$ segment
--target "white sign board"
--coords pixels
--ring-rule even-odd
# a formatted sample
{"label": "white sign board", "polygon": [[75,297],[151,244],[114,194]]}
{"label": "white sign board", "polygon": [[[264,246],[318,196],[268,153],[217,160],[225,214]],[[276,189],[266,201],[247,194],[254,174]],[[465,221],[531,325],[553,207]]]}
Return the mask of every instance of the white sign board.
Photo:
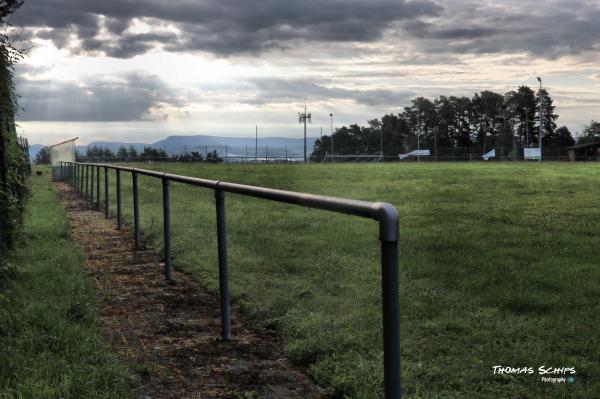
{"label": "white sign board", "polygon": [[483,155],[482,154],[482,158],[486,161],[492,158],[496,157],[495,149],[492,149],[492,150],[488,152]]}
{"label": "white sign board", "polygon": [[539,160],[540,158],[540,149],[538,148],[525,148],[524,151],[524,159],[535,160]]}

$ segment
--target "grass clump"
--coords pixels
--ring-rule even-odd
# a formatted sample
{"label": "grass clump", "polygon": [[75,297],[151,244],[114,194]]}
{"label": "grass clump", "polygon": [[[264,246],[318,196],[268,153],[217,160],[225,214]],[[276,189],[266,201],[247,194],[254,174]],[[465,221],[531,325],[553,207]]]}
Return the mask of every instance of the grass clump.
{"label": "grass clump", "polygon": [[[295,165],[220,165],[168,163],[138,165],[178,174],[371,201],[386,201],[396,206],[400,214],[400,291],[403,388],[406,398],[553,397],[594,397],[600,390],[600,379],[592,377],[600,366],[600,315],[598,307],[600,292],[600,247],[597,242],[600,229],[600,166],[596,164],[536,163],[450,163]],[[376,398],[382,395],[382,357],[379,243],[376,223],[358,218],[226,194],[230,287],[235,299],[255,319],[283,333],[290,357],[303,365],[322,384],[339,397]],[[174,263],[217,294],[218,278],[214,194],[208,190],[172,183],[171,188]],[[162,196],[160,180],[140,177],[141,220],[146,237],[162,247]],[[544,384],[539,375],[493,375],[495,365],[518,367],[576,367],[577,377],[575,384]],[[130,179],[125,173],[123,197],[126,220],[132,222]]]}
{"label": "grass clump", "polygon": [[84,258],[81,250],[75,247],[68,236],[70,228],[64,210],[60,205],[58,196],[46,176],[31,176],[32,194],[28,204],[22,233],[15,250],[5,261],[12,265],[12,278],[0,282],[0,398],[122,398],[131,397],[134,380],[126,366],[120,363],[99,340],[93,288],[84,275],[83,266]]}

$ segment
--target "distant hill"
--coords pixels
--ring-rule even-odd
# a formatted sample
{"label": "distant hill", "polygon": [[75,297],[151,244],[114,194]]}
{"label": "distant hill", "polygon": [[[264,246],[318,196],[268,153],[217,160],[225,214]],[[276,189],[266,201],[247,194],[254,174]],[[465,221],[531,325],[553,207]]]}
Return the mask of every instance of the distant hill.
{"label": "distant hill", "polygon": [[[221,155],[227,154],[231,156],[245,156],[247,146],[249,156],[254,156],[255,138],[249,137],[227,137],[202,135],[186,136],[174,135],[151,144],[152,147],[162,148],[169,154],[196,151],[203,153],[210,151],[215,150]],[[258,150],[259,156],[264,155],[268,146],[269,156],[285,153],[286,147],[289,156],[301,156],[303,153],[303,138],[298,138],[267,137],[258,139]],[[309,155],[312,151],[316,137],[307,137],[307,151]]]}
{"label": "distant hill", "polygon": [[[185,136],[181,135],[173,135],[153,143],[104,142],[100,141],[90,143],[86,146],[77,146],[78,151],[85,154],[88,146],[96,146],[107,148],[116,153],[120,147],[126,147],[133,146],[139,152],[146,146],[164,149],[169,155],[195,151],[203,154],[207,151],[217,150],[218,154],[224,156],[226,152],[230,156],[245,156],[247,146],[248,156],[255,156],[255,138],[249,137],[231,137],[200,135]],[[264,138],[258,138],[258,157],[265,156],[268,150],[269,156],[282,156],[287,148],[288,156],[299,157],[303,155],[303,138],[268,137]],[[310,156],[317,137],[307,137],[307,152]],[[30,145],[30,154],[33,161],[37,153],[43,146],[38,144]]]}

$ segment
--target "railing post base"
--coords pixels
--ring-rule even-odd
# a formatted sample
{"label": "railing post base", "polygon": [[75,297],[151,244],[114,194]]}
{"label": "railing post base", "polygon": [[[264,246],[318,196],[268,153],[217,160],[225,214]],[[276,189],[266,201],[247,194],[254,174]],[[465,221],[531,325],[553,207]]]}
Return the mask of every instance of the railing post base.
{"label": "railing post base", "polygon": [[169,180],[165,177],[162,178],[163,200],[163,225],[164,247],[165,269],[164,271],[166,280],[170,282],[172,281],[171,248],[171,235],[170,212]]}
{"label": "railing post base", "polygon": [[216,209],[218,245],[219,273],[220,297],[221,306],[222,338],[227,341],[231,339],[230,304],[228,281],[227,246],[226,220],[225,207],[225,196],[223,191],[215,189]]}

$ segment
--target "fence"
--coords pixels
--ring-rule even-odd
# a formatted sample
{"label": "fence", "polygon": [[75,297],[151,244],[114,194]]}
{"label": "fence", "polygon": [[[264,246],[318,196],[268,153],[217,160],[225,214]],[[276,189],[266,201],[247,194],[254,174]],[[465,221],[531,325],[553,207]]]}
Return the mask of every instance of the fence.
{"label": "fence", "polygon": [[231,340],[230,315],[230,305],[228,283],[227,242],[225,196],[226,192],[268,200],[352,215],[376,220],[379,224],[379,237],[381,244],[381,257],[383,320],[384,380],[385,399],[401,398],[400,363],[400,339],[398,253],[399,227],[399,217],[396,209],[388,203],[378,202],[372,203],[361,201],[280,190],[171,174],[149,170],[112,165],[72,162],[62,162],[60,166],[60,177],[100,210],[102,209],[101,198],[101,169],[104,175],[104,216],[109,218],[109,169],[115,170],[116,208],[117,229],[121,229],[123,225],[121,193],[121,172],[130,172],[132,178],[134,229],[134,239],[136,250],[140,245],[140,218],[138,176],[142,175],[162,179],[165,278],[171,281],[171,243],[170,198],[169,186],[170,181],[214,190],[216,211],[222,337],[226,340]]}

